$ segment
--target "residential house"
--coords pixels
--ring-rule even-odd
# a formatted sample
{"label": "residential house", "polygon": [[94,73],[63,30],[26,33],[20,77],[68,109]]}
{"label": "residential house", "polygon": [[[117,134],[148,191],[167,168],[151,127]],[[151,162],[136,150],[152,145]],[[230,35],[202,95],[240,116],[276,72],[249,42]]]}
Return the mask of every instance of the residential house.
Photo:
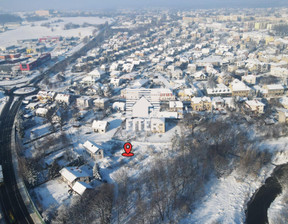
{"label": "residential house", "polygon": [[264,112],[264,106],[266,105],[258,100],[254,99],[255,100],[251,100],[245,101],[245,105],[247,109],[248,108],[251,111],[258,114],[263,114]]}
{"label": "residential house", "polygon": [[69,105],[71,101],[71,96],[67,94],[64,94],[58,93],[55,98],[55,101],[59,103],[67,103],[65,104]]}
{"label": "residential house", "polygon": [[103,109],[104,110],[108,108],[109,104],[109,99],[107,98],[97,98],[93,100],[93,105],[94,103],[95,108],[99,109]]}
{"label": "residential house", "polygon": [[41,117],[46,117],[48,113],[48,109],[44,108],[37,108],[35,112],[35,115]]}
{"label": "residential house", "polygon": [[217,84],[215,88],[206,88],[207,95],[210,97],[213,96],[219,96],[226,97],[226,96],[228,97],[232,95],[232,93],[231,89],[227,87],[227,86],[222,83],[218,84]]}
{"label": "residential house", "polygon": [[89,183],[89,175],[84,171],[77,167],[64,167],[64,168],[59,171],[59,172],[61,175],[62,180],[68,184],[71,187],[78,181]]}
{"label": "residential house", "polygon": [[252,85],[250,84],[255,85],[256,83],[256,76],[254,75],[245,75],[241,77],[241,80],[246,83]]}
{"label": "residential house", "polygon": [[225,102],[223,98],[219,97],[213,97],[212,100],[212,108],[215,110],[220,110],[224,108]]}
{"label": "residential house", "polygon": [[211,99],[208,97],[193,97],[191,100],[191,106],[194,111],[211,111],[212,107]]}
{"label": "residential house", "polygon": [[123,102],[114,102],[112,106],[112,109],[115,111],[125,111],[125,105],[127,105]]}
{"label": "residential house", "polygon": [[169,111],[172,112],[177,112],[179,118],[183,117],[183,103],[180,101],[170,101],[169,104]]}
{"label": "residential house", "polygon": [[279,123],[283,123],[288,124],[288,109],[279,109],[278,112],[278,119]]}
{"label": "residential house", "polygon": [[179,97],[182,99],[180,100],[188,100],[190,101],[192,97],[197,96],[198,94],[198,92],[196,88],[194,87],[195,88],[191,88],[180,90],[179,89],[178,96]]}
{"label": "residential house", "polygon": [[264,97],[269,98],[273,98],[280,97],[284,95],[284,90],[285,92],[284,86],[280,84],[270,84],[272,85],[267,85],[263,86],[263,90],[262,92]]}
{"label": "residential house", "polygon": [[200,81],[208,80],[207,79],[208,77],[204,72],[200,71],[198,73],[197,71],[194,75],[195,80]]}
{"label": "residential house", "polygon": [[92,128],[94,132],[102,133],[106,133],[108,128],[109,123],[106,121],[104,121],[94,120],[92,124]]}
{"label": "residential house", "polygon": [[74,192],[75,192],[80,195],[80,196],[84,194],[84,192],[88,189],[92,189],[92,187],[88,184],[84,182],[78,181],[73,185],[73,187],[72,188]]}
{"label": "residential house", "polygon": [[87,140],[83,145],[83,146],[88,154],[95,160],[99,160],[104,158],[104,154],[103,150],[98,147],[89,141]]}
{"label": "residential house", "polygon": [[89,108],[92,104],[92,99],[90,97],[86,96],[82,96],[76,99],[76,103],[77,107],[82,108]]}
{"label": "residential house", "polygon": [[115,87],[117,87],[121,85],[124,81],[123,79],[117,78],[111,78],[110,80],[110,84],[111,84]]}
{"label": "residential house", "polygon": [[47,91],[40,90],[37,95],[37,98],[40,100],[54,100],[56,93],[57,92]]}
{"label": "residential house", "polygon": [[182,79],[183,77],[183,71],[180,69],[176,69],[171,72],[171,77],[175,79]]}
{"label": "residential house", "polygon": [[92,71],[88,73],[88,76],[96,80],[98,80],[104,77],[105,75],[105,71],[101,70],[100,70],[96,68],[97,69],[95,69]]}
{"label": "residential house", "polygon": [[287,109],[288,109],[288,97],[287,96],[283,96],[285,97],[282,97],[279,101],[284,108]]}
{"label": "residential house", "polygon": [[234,79],[230,84],[230,88],[232,92],[232,96],[247,97],[248,97],[249,93],[251,89],[241,81],[237,79]]}

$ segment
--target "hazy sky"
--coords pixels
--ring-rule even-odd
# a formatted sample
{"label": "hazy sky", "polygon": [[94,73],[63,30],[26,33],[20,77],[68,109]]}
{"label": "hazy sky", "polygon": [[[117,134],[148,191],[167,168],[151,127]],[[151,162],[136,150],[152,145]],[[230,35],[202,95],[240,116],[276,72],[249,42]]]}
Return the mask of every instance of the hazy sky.
{"label": "hazy sky", "polygon": [[12,11],[26,10],[46,9],[75,10],[79,9],[80,10],[106,9],[123,8],[148,7],[166,7],[189,8],[194,8],[237,7],[275,7],[288,6],[288,0],[0,0],[0,9]]}

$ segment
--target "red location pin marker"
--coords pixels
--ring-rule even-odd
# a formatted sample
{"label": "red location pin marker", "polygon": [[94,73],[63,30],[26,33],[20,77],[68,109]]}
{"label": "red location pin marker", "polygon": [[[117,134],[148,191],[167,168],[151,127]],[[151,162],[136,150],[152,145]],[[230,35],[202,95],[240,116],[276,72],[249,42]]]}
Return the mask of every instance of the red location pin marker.
{"label": "red location pin marker", "polygon": [[123,147],[124,147],[125,153],[122,153],[123,156],[130,157],[135,155],[132,153],[131,152],[132,148],[132,144],[130,142],[126,142],[128,143],[125,143]]}

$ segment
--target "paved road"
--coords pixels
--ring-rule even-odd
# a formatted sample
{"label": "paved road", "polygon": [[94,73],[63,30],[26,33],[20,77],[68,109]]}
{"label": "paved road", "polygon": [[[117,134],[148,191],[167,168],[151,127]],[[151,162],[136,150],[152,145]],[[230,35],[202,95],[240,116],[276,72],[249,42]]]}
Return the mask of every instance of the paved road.
{"label": "paved road", "polygon": [[5,220],[9,223],[15,223],[32,224],[33,222],[29,214],[18,189],[13,167],[12,161],[11,146],[11,133],[16,113],[22,102],[22,100],[15,101],[13,104],[13,97],[10,97],[9,100],[3,109],[2,113],[0,117],[1,122],[0,127],[0,163],[3,169],[4,183],[0,188],[0,201],[3,212],[5,216]]}

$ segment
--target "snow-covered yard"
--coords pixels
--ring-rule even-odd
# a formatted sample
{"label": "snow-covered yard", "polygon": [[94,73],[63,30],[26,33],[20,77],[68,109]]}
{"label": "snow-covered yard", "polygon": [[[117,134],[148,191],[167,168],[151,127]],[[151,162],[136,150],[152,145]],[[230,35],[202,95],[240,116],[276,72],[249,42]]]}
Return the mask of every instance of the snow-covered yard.
{"label": "snow-covered yard", "polygon": [[55,179],[54,179],[47,182],[37,187],[32,190],[32,195],[35,195],[34,201],[35,201],[37,206],[42,208],[43,211],[48,209],[50,206],[53,207],[57,208],[63,203],[67,204],[71,201],[69,200],[73,197],[68,193],[69,188],[67,184],[62,181],[60,177]]}

